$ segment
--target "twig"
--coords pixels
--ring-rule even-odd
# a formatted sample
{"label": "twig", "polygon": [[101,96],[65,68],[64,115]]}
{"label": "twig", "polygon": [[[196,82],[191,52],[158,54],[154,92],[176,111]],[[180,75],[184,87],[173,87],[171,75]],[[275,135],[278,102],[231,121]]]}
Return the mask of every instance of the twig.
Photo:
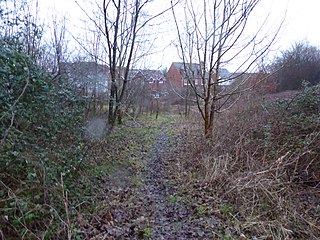
{"label": "twig", "polygon": [[14,113],[12,110],[11,115],[10,126],[6,129],[0,142],[0,149],[4,148],[3,147],[3,145],[13,125],[14,121]]}
{"label": "twig", "polygon": [[68,240],[71,240],[72,238],[72,233],[70,220],[69,215],[68,198],[67,190],[66,192],[64,189],[63,175],[61,172],[61,184],[63,197],[64,201],[66,216],[66,222],[67,232]]}
{"label": "twig", "polygon": [[[24,233],[21,237],[23,239],[25,235],[29,232],[35,237],[35,238],[40,240],[40,238],[26,226],[26,223],[21,221],[21,219],[23,219],[24,215],[25,215],[21,210],[22,217],[21,216],[18,220],[20,224],[24,227],[26,231]],[[8,195],[12,194],[12,198],[16,200],[20,199],[15,195],[15,194],[12,189],[8,186],[2,181],[0,179],[0,184],[8,191]],[[19,235],[19,232],[14,225],[7,221],[7,222]],[[26,213],[27,214],[33,211],[31,209],[30,211]],[[0,230],[0,237],[2,233]],[[10,195],[9,197],[11,198]]]}
{"label": "twig", "polygon": [[314,224],[304,218],[303,216],[299,215],[301,218],[302,219],[312,227],[319,231],[320,233],[320,228]]}

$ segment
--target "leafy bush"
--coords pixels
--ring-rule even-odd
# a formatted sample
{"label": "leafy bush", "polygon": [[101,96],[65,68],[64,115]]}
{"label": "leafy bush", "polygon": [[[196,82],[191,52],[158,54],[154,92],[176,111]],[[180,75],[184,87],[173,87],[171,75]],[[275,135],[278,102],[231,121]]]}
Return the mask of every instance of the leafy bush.
{"label": "leafy bush", "polygon": [[70,234],[71,229],[69,204],[79,204],[79,189],[71,189],[75,184],[80,169],[85,165],[87,146],[82,137],[82,131],[85,109],[84,100],[73,93],[67,84],[63,84],[63,79],[54,79],[44,72],[26,55],[13,49],[5,47],[0,47],[0,142],[0,191],[1,205],[0,214],[0,227],[4,236],[10,236],[16,238],[34,238],[38,235],[50,240],[53,236],[63,238]]}
{"label": "leafy bush", "polygon": [[287,170],[291,180],[295,179],[301,183],[316,185],[320,184],[320,175],[318,174],[320,171],[320,146],[319,142],[320,136],[320,85],[310,87],[306,86],[303,91],[291,100],[287,100],[279,101],[271,105],[271,109],[275,114],[270,122],[272,127],[271,132],[271,147],[282,149],[283,153],[287,152],[290,153],[292,159],[295,159],[292,165],[287,165]]}

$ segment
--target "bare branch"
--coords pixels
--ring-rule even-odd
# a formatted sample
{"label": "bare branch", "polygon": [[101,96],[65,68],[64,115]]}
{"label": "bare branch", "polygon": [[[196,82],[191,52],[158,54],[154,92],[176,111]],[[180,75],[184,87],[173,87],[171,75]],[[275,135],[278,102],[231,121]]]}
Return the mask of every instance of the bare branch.
{"label": "bare branch", "polygon": [[[265,27],[268,17],[260,24],[256,32],[248,36],[248,26],[255,9],[262,0],[242,0],[238,1],[228,0],[215,0],[211,1],[205,0],[197,1],[185,0],[185,11],[184,15],[185,27],[183,31],[173,7],[172,9],[173,17],[177,31],[178,44],[185,70],[185,77],[188,81],[196,96],[197,104],[200,112],[205,122],[205,134],[209,136],[212,134],[215,113],[219,113],[222,107],[220,101],[222,99],[227,101],[238,91],[230,90],[221,90],[221,84],[234,79],[240,78],[242,74],[236,74],[226,77],[221,77],[221,69],[227,64],[239,59],[240,56],[245,56],[244,60],[238,63],[238,70],[243,69],[244,73],[253,67],[257,60],[264,56],[277,37],[283,24],[284,19],[273,33],[272,38],[267,41],[266,36],[262,36],[265,32]],[[201,80],[202,84],[195,84],[193,72],[187,66],[195,61],[198,63],[201,74]],[[244,82],[249,79],[243,79]]]}

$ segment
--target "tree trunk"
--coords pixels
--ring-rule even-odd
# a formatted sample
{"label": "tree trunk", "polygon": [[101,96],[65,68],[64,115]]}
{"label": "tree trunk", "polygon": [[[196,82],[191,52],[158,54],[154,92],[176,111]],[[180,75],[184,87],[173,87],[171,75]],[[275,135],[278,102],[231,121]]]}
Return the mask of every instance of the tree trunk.
{"label": "tree trunk", "polygon": [[116,118],[116,100],[117,90],[116,86],[114,82],[111,83],[111,88],[109,100],[109,107],[108,122],[110,126],[110,128],[111,130],[114,126]]}
{"label": "tree trunk", "polygon": [[205,136],[206,138],[210,138],[213,136],[214,116],[215,118],[215,102],[213,102],[210,106],[210,110],[209,107],[209,103],[206,102],[205,105]]}
{"label": "tree trunk", "polygon": [[122,111],[120,107],[117,109],[117,116],[118,124],[121,125],[122,123]]}
{"label": "tree trunk", "polygon": [[186,90],[185,101],[185,118],[188,118],[189,114],[188,108],[189,102],[188,104],[189,96],[189,90],[188,86],[186,86]]}
{"label": "tree trunk", "polygon": [[156,103],[156,120],[158,118],[159,110],[159,101],[157,98]]}

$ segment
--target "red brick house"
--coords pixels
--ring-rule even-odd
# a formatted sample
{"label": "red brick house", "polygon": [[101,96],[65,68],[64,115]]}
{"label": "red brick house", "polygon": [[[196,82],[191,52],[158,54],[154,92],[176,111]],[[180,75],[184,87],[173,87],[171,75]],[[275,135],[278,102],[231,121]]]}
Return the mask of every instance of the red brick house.
{"label": "red brick house", "polygon": [[[203,74],[205,74],[205,79],[209,78],[208,77],[208,72],[204,71],[203,68],[203,64],[194,63],[190,64],[191,63],[186,63],[185,65],[181,62],[173,62],[170,67],[166,75],[167,81],[168,79],[168,84],[171,88],[178,89],[182,89],[187,86],[189,85],[189,83],[188,79],[193,79],[196,86],[200,86],[201,83],[202,85],[203,78]],[[220,68],[220,77],[226,79],[228,79],[231,74],[227,69],[222,68],[221,70]],[[185,66],[186,68],[188,70],[185,70]]]}
{"label": "red brick house", "polygon": [[188,78],[192,78],[195,79],[195,83],[197,86],[200,81],[201,77],[201,69],[200,64],[193,63],[193,64],[186,63],[187,72],[185,71],[185,67],[183,63],[179,62],[173,62],[170,67],[166,75],[166,77],[170,86],[175,89],[181,89],[185,86],[189,85],[188,80]]}
{"label": "red brick house", "polygon": [[150,90],[150,92],[154,98],[158,98],[167,94],[167,88],[168,90],[167,83],[168,83],[163,73],[159,70],[134,70],[130,73],[132,74],[131,79],[131,81],[136,82],[140,82],[140,84],[145,84],[146,88]]}

